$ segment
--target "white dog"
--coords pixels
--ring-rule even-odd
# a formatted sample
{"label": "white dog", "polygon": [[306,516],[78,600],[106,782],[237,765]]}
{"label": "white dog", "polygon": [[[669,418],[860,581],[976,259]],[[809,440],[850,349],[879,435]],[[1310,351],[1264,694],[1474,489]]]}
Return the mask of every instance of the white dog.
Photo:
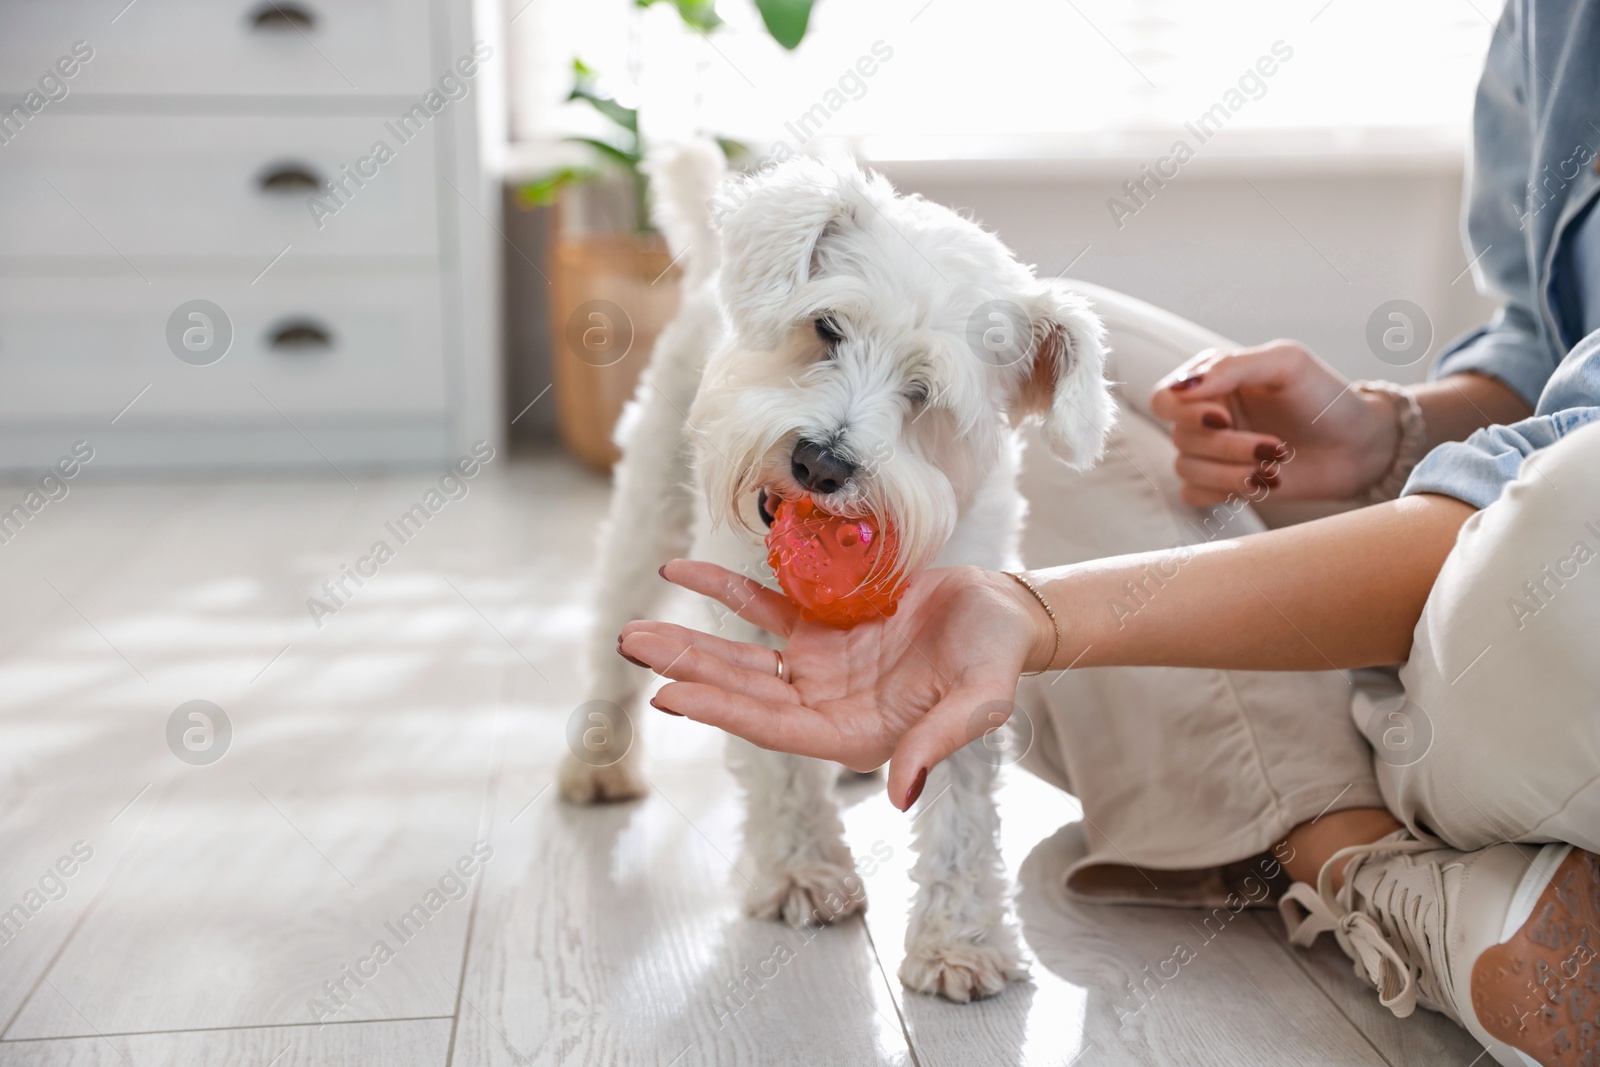
{"label": "white dog", "polygon": [[[1039,418],[1050,450],[1075,467],[1097,461],[1116,411],[1103,376],[1103,331],[1083,299],[1018,262],[998,238],[942,206],[897,194],[885,179],[849,166],[800,158],[721,185],[723,163],[715,146],[693,143],[655,166],[658,214],[674,250],[688,258],[682,312],[663,334],[617,437],[624,450],[602,548],[598,617],[591,645],[592,696],[632,711],[651,676],[617,656],[614,637],[633,619],[653,616],[667,587],[655,569],[692,546],[692,555],[771,581],[762,540],[767,493],[792,498],[808,493],[830,512],[885,516],[898,527],[906,568],[959,564],[1014,569],[1025,505],[1016,488],[1020,421]],[[962,1001],[995,994],[1022,969],[998,843],[993,787],[997,771],[979,741],[932,770],[916,826],[915,898],[900,977],[909,988]],[[748,800],[741,871],[755,883],[745,902],[751,915],[796,923],[827,922],[865,904],[832,791],[837,767],[730,741],[731,762]],[[567,759],[561,790],[573,802],[624,799],[646,791],[631,730],[614,732],[614,750]],[[770,640],[731,616],[736,640]]]}

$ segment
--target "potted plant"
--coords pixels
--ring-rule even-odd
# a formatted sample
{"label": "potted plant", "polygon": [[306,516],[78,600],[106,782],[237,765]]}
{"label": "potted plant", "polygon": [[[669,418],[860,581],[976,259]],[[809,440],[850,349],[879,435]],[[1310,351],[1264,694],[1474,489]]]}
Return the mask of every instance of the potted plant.
{"label": "potted plant", "polygon": [[[605,218],[599,226],[556,226],[549,250],[550,281],[551,367],[560,433],[569,452],[592,467],[608,469],[618,456],[611,434],[660,332],[676,313],[678,303],[677,270],[665,242],[650,224],[650,181],[641,168],[646,149],[640,134],[638,109],[627,107],[603,89],[594,70],[574,58],[572,90],[566,99],[585,103],[604,119],[609,131],[603,136],[570,136],[563,140],[582,146],[589,158],[586,162],[558,167],[518,187],[517,198],[524,206],[558,205],[570,209],[555,216],[583,214]],[[813,0],[754,0],[768,30],[785,49],[797,48],[807,29]],[[721,25],[711,0],[633,0],[637,8],[670,1],[685,24],[703,34]],[[746,151],[736,142],[717,139],[734,162]],[[586,194],[583,204],[566,203],[579,192]]]}

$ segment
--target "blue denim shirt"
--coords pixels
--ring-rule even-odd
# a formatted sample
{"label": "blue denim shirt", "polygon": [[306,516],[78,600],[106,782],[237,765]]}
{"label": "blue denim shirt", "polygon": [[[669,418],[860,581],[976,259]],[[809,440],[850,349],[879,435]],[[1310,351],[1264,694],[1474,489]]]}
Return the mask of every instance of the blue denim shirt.
{"label": "blue denim shirt", "polygon": [[1483,428],[1464,440],[1434,448],[1414,469],[1402,494],[1441,493],[1484,508],[1495,500],[1526,456],[1600,416],[1600,213],[1595,210],[1600,182],[1600,0],[1508,0],[1493,38],[1475,101],[1473,155],[1466,212],[1468,254],[1476,259],[1480,287],[1504,304],[1492,321],[1446,348],[1432,368],[1432,378],[1472,371],[1493,377],[1526,399],[1536,414],[1515,424]]}

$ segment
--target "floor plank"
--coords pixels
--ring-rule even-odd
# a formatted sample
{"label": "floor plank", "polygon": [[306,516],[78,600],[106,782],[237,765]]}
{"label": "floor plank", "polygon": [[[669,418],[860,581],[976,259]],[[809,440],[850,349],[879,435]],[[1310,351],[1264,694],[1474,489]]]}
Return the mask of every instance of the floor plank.
{"label": "floor plank", "polygon": [[443,1067],[446,1061],[451,1019],[439,1019],[315,1026],[270,1027],[213,1031],[104,1036],[0,1043],[0,1059],[9,1067],[370,1067],[393,1064],[413,1064],[419,1067]]}
{"label": "floor plank", "polygon": [[[0,910],[0,1034],[4,1033],[78,924],[85,918],[129,850],[146,830],[161,789],[148,782],[142,787],[126,784],[112,772],[111,746],[77,745],[71,740],[75,725],[57,722],[29,731],[0,728],[0,736],[17,741],[12,758],[55,760],[61,774],[55,779],[40,779],[20,771],[0,786]],[[134,731],[124,728],[110,738],[113,744],[131,742]]]}

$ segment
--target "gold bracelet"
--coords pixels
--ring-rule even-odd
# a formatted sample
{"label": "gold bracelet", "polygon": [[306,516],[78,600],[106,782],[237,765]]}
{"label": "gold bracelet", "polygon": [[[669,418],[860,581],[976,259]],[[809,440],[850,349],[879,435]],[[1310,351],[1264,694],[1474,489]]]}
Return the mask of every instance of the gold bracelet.
{"label": "gold bracelet", "polygon": [[1026,674],[1022,677],[1034,677],[1048,672],[1059,653],[1062,637],[1060,625],[1055,611],[1040,592],[1022,575],[1011,572],[1001,572],[1016,581],[1034,597],[1050,618],[1054,631],[1054,646],[1044,669]]}

